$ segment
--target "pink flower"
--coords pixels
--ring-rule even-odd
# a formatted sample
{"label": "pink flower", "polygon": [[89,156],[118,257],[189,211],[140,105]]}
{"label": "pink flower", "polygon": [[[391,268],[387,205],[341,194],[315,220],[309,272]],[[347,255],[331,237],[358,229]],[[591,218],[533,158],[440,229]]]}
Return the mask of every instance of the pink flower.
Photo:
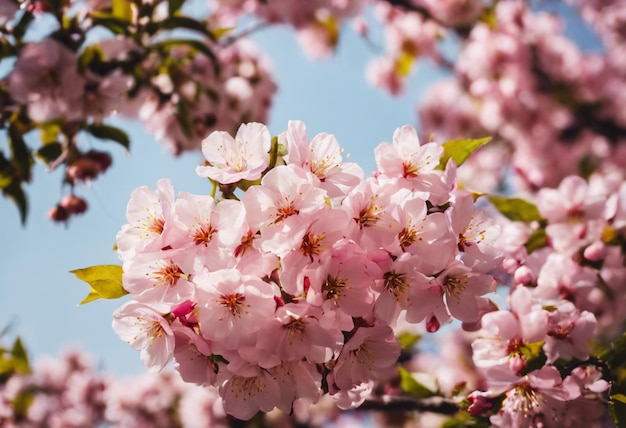
{"label": "pink flower", "polygon": [[113,328],[121,339],[128,342],[133,349],[140,350],[141,360],[150,372],[157,372],[163,369],[173,355],[175,342],[172,328],[163,315],[147,305],[133,301],[129,301],[113,313]]}
{"label": "pink flower", "polygon": [[306,298],[307,302],[315,306],[321,306],[326,303],[332,308],[350,317],[360,317],[365,316],[373,309],[374,297],[373,288],[375,279],[381,277],[380,268],[373,262],[368,259],[366,254],[355,242],[343,240],[337,243],[331,251],[325,253],[319,265],[306,268],[304,274],[310,282]]}
{"label": "pink flower", "polygon": [[125,289],[131,293],[136,300],[145,303],[159,303],[176,304],[192,298],[194,293],[194,288],[190,281],[191,274],[195,274],[195,257],[189,257],[186,253],[179,250],[168,250],[157,253],[137,255],[132,259],[123,263],[123,284]]}
{"label": "pink flower", "polygon": [[118,233],[116,239],[118,254],[123,261],[132,257],[137,253],[156,252],[168,246],[167,237],[173,215],[174,201],[174,191],[172,183],[167,179],[162,179],[158,181],[156,192],[148,187],[140,187],[134,190],[127,205],[126,214],[128,224],[124,225]]}
{"label": "pink flower", "polygon": [[381,372],[395,364],[400,354],[400,345],[395,337],[391,328],[385,325],[370,327],[360,327],[344,346],[332,370],[332,382],[335,387],[341,390],[349,390],[362,383],[377,379]]}
{"label": "pink flower", "polygon": [[271,373],[266,370],[258,369],[253,375],[249,376],[234,375],[227,380],[219,389],[220,395],[224,402],[224,408],[228,414],[242,420],[248,420],[254,416],[258,411],[268,412],[272,410],[277,406],[281,404],[281,391],[280,386]]}
{"label": "pink flower", "polygon": [[596,318],[591,312],[585,311],[580,311],[572,302],[563,302],[556,305],[554,310],[550,312],[546,342],[544,348],[548,357],[548,362],[553,362],[559,358],[575,358],[581,360],[586,360],[589,356],[589,345],[595,331],[596,323]]}
{"label": "pink flower", "polygon": [[261,230],[260,244],[263,250],[282,256],[299,242],[309,223],[315,218],[313,214],[323,209],[325,202],[325,192],[312,183],[301,168],[291,165],[275,167],[263,177],[262,186],[253,186],[246,191],[242,199],[246,210],[248,223],[251,229],[255,231]]}
{"label": "pink flower", "polygon": [[405,125],[394,132],[393,139],[393,143],[383,142],[378,145],[375,150],[376,161],[379,171],[387,176],[399,178],[414,178],[418,177],[422,174],[432,173],[439,163],[443,150],[442,146],[436,143],[428,143],[421,145],[415,129],[409,125]]}
{"label": "pink flower", "polygon": [[335,243],[346,237],[346,227],[351,221],[346,211],[336,208],[331,208],[325,205],[317,214],[302,236],[301,241],[294,246],[292,250],[281,259],[280,279],[283,290],[293,296],[299,296],[304,294],[304,269],[309,265],[317,263],[325,252],[331,249]]}
{"label": "pink flower", "polygon": [[[217,203],[210,196],[181,193],[175,203],[175,217],[177,221],[173,224],[169,241],[170,245],[175,248],[185,248],[191,259],[193,253],[203,259],[206,266],[212,270],[216,270],[223,267],[225,257],[231,260],[232,254],[241,242],[241,238],[248,231],[244,206],[240,201],[230,200],[223,200]],[[222,255],[225,251],[228,255]]]}
{"label": "pink flower", "polygon": [[574,421],[569,418],[565,402],[574,400],[579,397],[581,393],[580,388],[571,377],[562,379],[557,369],[550,366],[546,366],[525,376],[508,391],[498,414],[490,418],[490,422],[496,427],[517,428],[528,428],[540,425],[555,428],[565,426]]}
{"label": "pink flower", "polygon": [[363,172],[357,164],[343,162],[342,155],[343,150],[334,136],[326,133],[317,134],[310,142],[307,136],[304,123],[297,121],[289,121],[287,131],[279,136],[279,143],[286,145],[287,153],[284,158],[287,164],[293,164],[309,171],[320,180],[320,187],[328,192],[328,196],[332,198],[342,198],[349,188],[356,186],[364,178]]}
{"label": "pink flower", "polygon": [[47,38],[42,41],[28,44],[23,48],[8,81],[8,91],[12,98],[28,106],[28,114],[35,122],[46,122],[54,119],[63,118],[69,121],[79,119],[84,115],[80,108],[82,96],[84,92],[85,80],[78,72],[78,60],[76,54],[60,43],[51,38]]}
{"label": "pink flower", "polygon": [[[432,279],[421,273],[420,257],[405,253],[392,262],[390,258],[381,266],[385,271],[382,276],[382,280],[377,280],[377,287],[381,291],[376,300],[374,309],[377,319],[389,325],[394,325],[401,310],[407,310],[407,320],[413,323],[421,322],[431,309],[426,299],[422,299],[424,293]],[[438,295],[432,293],[433,300]]]}
{"label": "pink flower", "polygon": [[196,298],[198,305],[195,309],[200,326],[201,334],[205,339],[221,342],[228,349],[235,349],[242,337],[257,332],[275,312],[274,290],[271,285],[255,276],[245,275],[234,269],[224,269],[216,272],[201,271],[194,279],[196,286]]}
{"label": "pink flower", "polygon": [[500,253],[495,247],[495,242],[499,236],[500,229],[493,219],[489,217],[486,211],[479,208],[475,208],[473,196],[470,192],[455,192],[454,205],[445,213],[449,218],[453,234],[458,238],[458,248],[462,253],[462,259],[464,264],[482,272],[489,272],[496,268],[502,257]]}
{"label": "pink flower", "polygon": [[269,152],[271,144],[271,136],[266,126],[259,123],[249,123],[241,125],[234,139],[228,132],[216,131],[210,134],[202,143],[202,152],[208,162],[208,166],[198,166],[196,170],[197,174],[203,177],[208,177],[217,182],[223,184],[235,183],[241,180],[253,181],[261,177],[262,172],[269,166]]}
{"label": "pink flower", "polygon": [[320,320],[325,315],[320,308],[314,307],[303,302],[298,304],[290,303],[278,308],[274,319],[270,320],[257,334],[257,348],[275,353],[283,361],[299,361],[303,359],[312,363],[323,363],[329,361],[338,350],[340,345],[343,341],[343,336],[339,328],[322,327]]}
{"label": "pink flower", "polygon": [[488,313],[483,316],[481,321],[482,325],[481,337],[472,342],[473,359],[476,366],[484,370],[490,389],[497,392],[508,389],[511,383],[517,381],[526,367],[526,358],[521,351],[524,346],[545,340],[548,329],[548,313],[537,303],[533,301],[531,292],[523,286],[517,286],[510,296],[511,311],[502,310]]}
{"label": "pink flower", "polygon": [[440,287],[443,299],[450,315],[455,318],[468,323],[474,322],[478,320],[480,315],[480,307],[479,300],[483,299],[481,296],[495,290],[496,283],[492,276],[475,272],[460,262],[456,260],[447,265],[449,266],[435,278]]}

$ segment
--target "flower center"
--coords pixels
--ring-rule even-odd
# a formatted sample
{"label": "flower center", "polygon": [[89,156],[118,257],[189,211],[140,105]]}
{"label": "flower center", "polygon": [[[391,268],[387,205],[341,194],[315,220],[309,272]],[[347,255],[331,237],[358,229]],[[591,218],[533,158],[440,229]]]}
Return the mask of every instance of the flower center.
{"label": "flower center", "polygon": [[184,273],[180,267],[171,260],[163,266],[162,269],[154,272],[154,276],[155,282],[154,286],[161,285],[175,286],[178,281],[181,277],[188,281],[189,275]]}
{"label": "flower center", "polygon": [[[228,313],[233,316],[241,317],[241,314],[244,309],[245,296],[239,293],[231,293],[231,294],[220,295],[220,303],[224,308],[225,314]],[[219,318],[222,319],[223,317]]]}
{"label": "flower center", "polygon": [[355,219],[361,228],[365,227],[369,227],[373,226],[379,221],[382,211],[380,207],[376,205],[377,196],[372,196],[365,207],[359,212],[359,218]]}
{"label": "flower center", "polygon": [[334,299],[336,303],[342,295],[345,289],[349,288],[348,280],[343,278],[333,278],[328,274],[326,281],[323,282],[321,289],[322,293],[324,293],[326,300]]}
{"label": "flower center", "polygon": [[460,295],[465,291],[467,282],[467,277],[463,275],[459,276],[446,276],[443,283],[444,292],[449,295],[453,297],[458,301],[460,301]]}
{"label": "flower center", "polygon": [[394,271],[389,271],[391,272],[387,272],[383,275],[384,283],[384,288],[394,293],[397,297],[405,291],[408,287],[408,283],[406,278],[406,274],[402,273],[398,273]]}
{"label": "flower center", "polygon": [[313,256],[319,255],[322,251],[322,243],[325,238],[325,233],[318,235],[309,232],[304,235],[301,245],[300,250],[304,255],[311,257],[310,258],[313,262]]}
{"label": "flower center", "polygon": [[193,241],[195,245],[203,245],[206,247],[211,240],[213,235],[217,230],[210,225],[199,225],[197,228],[193,237]]}

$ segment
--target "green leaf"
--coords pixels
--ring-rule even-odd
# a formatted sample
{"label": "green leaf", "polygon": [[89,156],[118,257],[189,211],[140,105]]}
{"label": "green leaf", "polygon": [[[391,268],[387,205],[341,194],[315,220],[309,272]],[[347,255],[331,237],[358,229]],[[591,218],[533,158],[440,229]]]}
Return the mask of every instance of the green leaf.
{"label": "green leaf", "polygon": [[452,158],[459,167],[471,154],[490,141],[492,137],[483,137],[485,138],[469,139],[457,139],[448,141],[442,144],[444,151],[437,169],[444,169],[449,159]]}
{"label": "green leaf", "polygon": [[130,140],[127,134],[122,130],[116,127],[105,125],[97,125],[93,124],[86,127],[86,131],[90,133],[94,136],[101,139],[108,139],[117,142],[121,145],[128,150],[130,147]]}
{"label": "green leaf", "polygon": [[397,337],[402,349],[410,349],[420,341],[422,337],[421,335],[411,333],[407,331],[400,333]]}
{"label": "green leaf", "polygon": [[59,158],[63,152],[63,147],[61,143],[55,142],[53,143],[49,143],[43,146],[36,152],[36,156],[41,159],[44,163],[49,164],[53,162]]}
{"label": "green leaf", "polygon": [[187,46],[206,55],[211,60],[213,64],[215,74],[219,74],[219,63],[213,51],[205,42],[195,39],[187,39],[178,38],[174,39],[170,39],[158,42],[150,46],[150,48],[157,49],[162,49],[167,53],[171,48],[181,46]]}
{"label": "green leaf", "polygon": [[533,231],[525,244],[526,249],[528,254],[530,254],[535,251],[542,248],[546,247],[548,244],[548,238],[545,230],[543,227]]}
{"label": "green leaf", "polygon": [[93,26],[102,26],[110,31],[115,34],[129,34],[130,21],[116,17],[112,14],[107,12],[92,12],[90,15],[92,19]]}
{"label": "green leaf", "polygon": [[9,128],[9,143],[12,156],[11,160],[17,171],[21,180],[28,182],[32,179],[32,166],[34,162],[32,155],[31,150],[27,145],[23,137],[23,133],[18,130],[18,126],[12,124]]}
{"label": "green leaf", "polygon": [[81,305],[101,298],[110,299],[115,299],[123,296],[129,293],[123,288],[122,279],[123,271],[121,266],[117,265],[99,265],[70,271],[79,279],[86,282],[90,285],[91,289],[89,293],[85,299],[78,304]]}
{"label": "green leaf", "polygon": [[193,31],[197,32],[215,41],[216,40],[214,34],[210,31],[205,23],[189,17],[183,16],[172,16],[159,23],[159,29],[179,29],[184,28]]}
{"label": "green leaf", "polygon": [[169,0],[168,3],[168,12],[169,16],[175,16],[181,8],[184,3],[185,0]]}
{"label": "green leaf", "polygon": [[526,366],[523,371],[524,376],[525,375],[535,370],[542,368],[545,364],[547,360],[547,357],[544,352],[542,347],[545,342],[540,340],[539,342],[527,343],[520,347],[520,352],[526,361]]}
{"label": "green leaf", "polygon": [[518,198],[510,198],[494,195],[489,195],[488,199],[498,211],[510,220],[515,221],[519,221],[529,223],[535,221],[542,221],[543,219],[537,207],[533,204],[525,200]]}
{"label": "green leaf", "polygon": [[609,349],[607,349],[599,355],[599,358],[607,363],[612,370],[614,370],[620,366],[626,364],[626,332],[623,335],[612,343]]}
{"label": "green leaf", "polygon": [[226,27],[222,28],[214,29],[210,30],[215,40],[218,40],[228,34],[235,30],[235,27]]}
{"label": "green leaf", "polygon": [[14,412],[14,419],[17,421],[26,422],[28,414],[28,410],[30,406],[34,400],[35,396],[34,392],[30,390],[23,390],[17,394],[11,402],[12,407]]}
{"label": "green leaf", "polygon": [[15,341],[11,353],[13,357],[14,370],[21,374],[26,374],[30,373],[30,366],[28,357],[27,352],[20,338],[18,337]]}
{"label": "green leaf", "polygon": [[128,22],[132,19],[132,11],[130,2],[127,0],[112,0],[112,15],[115,17]]}
{"label": "green leaf", "polygon": [[28,211],[28,205],[25,192],[22,187],[22,182],[17,179],[13,179],[10,184],[2,189],[3,195],[11,199],[16,205],[20,214],[20,218],[22,225],[25,225]]}
{"label": "green leaf", "polygon": [[28,28],[31,23],[35,18],[33,12],[25,11],[18,22],[13,28],[12,34],[19,42],[23,38]]}
{"label": "green leaf", "polygon": [[614,423],[618,427],[626,427],[626,395],[622,394],[614,394],[609,397],[609,413]]}
{"label": "green leaf", "polygon": [[419,382],[412,376],[410,372],[402,367],[399,367],[400,381],[400,385],[403,391],[407,392],[407,393],[416,398],[425,398],[430,397],[436,394]]}

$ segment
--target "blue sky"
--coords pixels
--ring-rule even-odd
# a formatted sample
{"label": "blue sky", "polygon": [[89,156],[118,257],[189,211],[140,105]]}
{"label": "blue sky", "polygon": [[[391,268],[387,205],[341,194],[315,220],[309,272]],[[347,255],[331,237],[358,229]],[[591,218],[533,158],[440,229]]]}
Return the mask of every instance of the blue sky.
{"label": "blue sky", "polygon": [[[0,304],[0,330],[11,323],[11,336],[20,335],[34,358],[43,355],[57,355],[65,348],[79,346],[91,354],[102,369],[119,374],[142,373],[144,369],[139,359],[139,354],[118,338],[111,328],[111,313],[127,299],[108,301],[101,300],[77,307],[88,291],[88,287],[68,272],[73,269],[100,264],[120,264],[113,249],[116,233],[125,222],[125,208],[131,191],[138,186],[155,187],[157,180],[164,177],[172,180],[176,190],[200,194],[210,192],[209,183],[195,174],[194,169],[202,160],[201,154],[186,154],[179,158],[173,158],[135,123],[125,123],[133,141],[129,154],[114,143],[92,142],[95,149],[110,150],[115,162],[110,170],[87,188],[79,188],[77,193],[86,197],[90,205],[88,214],[72,219],[68,228],[47,220],[46,213],[63,195],[60,172],[47,173],[42,165],[37,165],[33,182],[28,188],[30,212],[26,227],[21,228],[17,211],[11,202],[0,198],[0,235],[3,243],[0,256],[1,287]],[[271,57],[279,88],[268,125],[273,136],[285,130],[289,119],[305,121],[310,138],[322,131],[334,134],[352,161],[359,163],[367,174],[374,169],[373,149],[381,140],[390,141],[394,130],[405,124],[416,124],[415,104],[427,86],[443,76],[426,63],[420,63],[408,86],[406,96],[393,98],[367,84],[364,71],[368,62],[378,54],[349,29],[344,32],[336,56],[322,62],[307,58],[286,28],[276,28],[258,33],[254,38]]]}

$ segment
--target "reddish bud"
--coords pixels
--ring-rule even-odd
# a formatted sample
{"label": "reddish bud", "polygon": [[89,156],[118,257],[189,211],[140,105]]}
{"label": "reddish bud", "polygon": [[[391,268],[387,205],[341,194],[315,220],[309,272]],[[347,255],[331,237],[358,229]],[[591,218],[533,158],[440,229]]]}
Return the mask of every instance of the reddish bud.
{"label": "reddish bud", "polygon": [[68,214],[72,215],[73,214],[81,214],[86,211],[88,206],[86,201],[82,198],[76,196],[72,194],[68,194],[63,197],[59,205],[66,210]]}
{"label": "reddish bud", "polygon": [[171,313],[177,317],[182,317],[187,315],[192,312],[192,311],[196,304],[192,300],[188,300],[176,305],[171,309]]}
{"label": "reddish bud", "polygon": [[91,150],[85,153],[85,157],[89,159],[94,161],[100,165],[100,172],[104,173],[112,164],[112,160],[111,156],[107,153],[94,150]]}
{"label": "reddish bud", "polygon": [[63,222],[67,221],[70,215],[70,213],[63,207],[59,205],[57,205],[49,210],[48,215],[48,217],[52,220],[56,222]]}
{"label": "reddish bud", "polygon": [[468,395],[468,401],[471,403],[467,410],[470,415],[477,416],[481,416],[485,414],[489,410],[493,407],[493,403],[491,403],[488,397],[479,391],[474,391]]}
{"label": "reddish bud", "polygon": [[426,324],[426,329],[429,333],[433,333],[439,330],[439,329],[441,325],[436,316],[432,315],[427,321]]}
{"label": "reddish bud", "polygon": [[101,171],[101,168],[99,163],[91,159],[85,158],[80,158],[66,168],[66,176],[68,181],[73,184],[79,181],[85,181],[90,180],[96,178]]}

